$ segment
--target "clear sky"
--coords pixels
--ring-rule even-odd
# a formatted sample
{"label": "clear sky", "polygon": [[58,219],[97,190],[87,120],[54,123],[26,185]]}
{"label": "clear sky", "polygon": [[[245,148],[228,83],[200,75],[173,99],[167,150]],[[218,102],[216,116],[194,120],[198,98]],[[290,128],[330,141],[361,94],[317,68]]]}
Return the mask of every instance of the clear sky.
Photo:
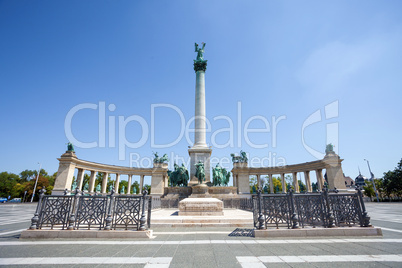
{"label": "clear sky", "polygon": [[190,120],[194,113],[195,75],[192,64],[195,58],[194,43],[206,42],[204,58],[208,60],[206,75],[206,107],[211,129],[206,140],[213,148],[212,156],[231,170],[226,158],[242,149],[253,159],[253,166],[302,163],[320,159],[327,143],[332,142],[343,161],[343,173],[354,178],[358,175],[358,166],[367,177],[369,173],[364,158],[368,159],[374,174],[378,177],[396,166],[402,156],[402,105],[402,1],[373,1],[232,1],[64,1],[2,0],[0,4],[0,45],[1,139],[0,170],[17,173],[27,169],[38,169],[38,161],[50,174],[58,170],[57,158],[65,151],[68,140],[73,141],[78,158],[91,161],[126,166],[148,165],[153,151],[188,160],[187,148],[193,144],[186,139],[186,126],[194,127]]}

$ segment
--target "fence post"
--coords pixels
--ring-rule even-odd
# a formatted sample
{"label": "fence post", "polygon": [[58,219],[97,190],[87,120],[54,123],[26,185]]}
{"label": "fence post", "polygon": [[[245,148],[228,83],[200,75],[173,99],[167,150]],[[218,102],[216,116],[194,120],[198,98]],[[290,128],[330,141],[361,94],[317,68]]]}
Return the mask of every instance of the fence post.
{"label": "fence post", "polygon": [[154,200],[153,200],[152,196],[148,198],[148,207],[147,222],[147,226],[148,230],[150,228],[151,220],[151,214],[153,203]]}
{"label": "fence post", "polygon": [[328,224],[328,228],[332,228],[335,227],[334,221],[334,217],[332,212],[331,209],[330,205],[329,198],[328,188],[325,186],[323,190],[323,194],[324,196],[327,209],[328,215],[327,213]]}
{"label": "fence post", "polygon": [[38,192],[40,193],[39,198],[38,204],[36,210],[34,214],[34,216],[31,220],[31,225],[29,229],[33,230],[36,229],[37,229],[37,225],[39,220],[39,214],[41,210],[42,204],[42,200],[44,196],[45,190],[46,192],[44,185],[41,190]]}
{"label": "fence post", "polygon": [[147,197],[146,198],[147,192],[147,191],[145,188],[143,192],[142,203],[142,214],[140,220],[140,225],[139,230],[142,231],[146,230],[145,225],[146,221],[145,214],[145,200]]}
{"label": "fence post", "polygon": [[111,191],[110,199],[110,203],[109,205],[107,217],[105,223],[106,221],[106,225],[104,229],[105,230],[111,230],[112,216],[112,209],[114,205],[114,201],[115,193],[114,186]]}
{"label": "fence post", "polygon": [[77,203],[81,195],[81,191],[77,188],[76,187],[75,194],[72,205],[72,209],[71,214],[69,220],[69,227],[68,225],[67,230],[74,230],[75,216],[75,215],[77,208],[78,204]]}
{"label": "fence post", "polygon": [[292,225],[292,229],[297,229],[299,228],[298,221],[298,217],[295,211],[294,200],[294,196],[293,189],[290,189],[289,192],[290,203],[292,216],[291,217]]}
{"label": "fence post", "polygon": [[362,192],[360,186],[356,186],[358,198],[362,213],[362,218],[361,227],[369,227],[370,225],[370,221],[371,217],[369,217],[364,204]]}
{"label": "fence post", "polygon": [[262,206],[261,201],[262,203],[261,187],[259,187],[257,191],[258,199],[258,206],[259,214],[258,221],[258,225],[257,229],[264,229],[264,219],[262,211]]}

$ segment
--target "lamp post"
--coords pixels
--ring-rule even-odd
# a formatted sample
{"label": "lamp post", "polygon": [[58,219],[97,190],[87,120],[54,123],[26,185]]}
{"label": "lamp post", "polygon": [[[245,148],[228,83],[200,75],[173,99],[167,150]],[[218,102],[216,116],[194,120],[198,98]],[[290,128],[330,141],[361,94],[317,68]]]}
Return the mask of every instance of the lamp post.
{"label": "lamp post", "polygon": [[39,168],[35,183],[33,193],[31,198],[31,202],[32,204],[33,200],[35,193],[38,180],[41,169],[41,164],[39,163],[37,164],[40,164],[40,168]]}
{"label": "lamp post", "polygon": [[374,175],[371,171],[370,164],[369,166],[369,161],[366,159],[363,160],[367,162],[368,166],[371,176],[370,180],[372,181],[374,190],[376,195],[377,201],[378,203],[379,201],[378,192],[377,192],[374,180]]}

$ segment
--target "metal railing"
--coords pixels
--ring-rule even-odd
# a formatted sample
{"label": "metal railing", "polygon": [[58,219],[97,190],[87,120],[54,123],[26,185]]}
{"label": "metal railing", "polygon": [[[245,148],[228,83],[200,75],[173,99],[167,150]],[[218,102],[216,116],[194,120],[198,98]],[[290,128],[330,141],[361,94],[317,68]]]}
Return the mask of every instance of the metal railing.
{"label": "metal railing", "polygon": [[82,195],[82,191],[76,190],[73,195],[68,195],[68,191],[65,191],[64,195],[45,195],[45,190],[43,187],[40,191],[39,201],[36,210],[32,219],[30,229],[47,229],[76,230],[80,229],[117,230],[115,229],[145,230],[151,226],[151,211],[158,200],[147,195],[146,191],[141,195],[118,195],[112,190],[110,195]]}
{"label": "metal railing", "polygon": [[252,196],[254,226],[258,229],[266,229],[270,227],[285,227],[291,229],[310,227],[322,227],[327,228],[359,225],[362,227],[366,227],[370,226],[370,218],[367,214],[363,200],[361,189],[356,187],[356,193],[339,193],[336,189],[330,192],[326,187],[322,192],[316,193],[294,194],[292,190],[285,194],[271,194],[263,195],[260,189],[257,195]]}

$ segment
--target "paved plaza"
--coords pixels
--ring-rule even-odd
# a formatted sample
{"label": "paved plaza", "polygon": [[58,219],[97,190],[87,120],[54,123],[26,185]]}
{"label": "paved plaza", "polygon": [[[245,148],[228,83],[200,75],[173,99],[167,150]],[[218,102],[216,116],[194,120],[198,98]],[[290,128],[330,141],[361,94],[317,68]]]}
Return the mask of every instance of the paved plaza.
{"label": "paved plaza", "polygon": [[[53,240],[19,240],[20,233],[29,226],[36,204],[0,204],[0,266],[15,267],[75,267],[232,267],[402,267],[402,203],[366,203],[372,225],[383,228],[383,237],[343,237],[296,239],[289,238],[285,239],[258,239],[248,236],[246,231],[243,236],[233,232],[237,227],[153,227],[155,239],[121,240]],[[165,215],[175,211],[158,212]],[[246,213],[242,216],[247,217]]]}

